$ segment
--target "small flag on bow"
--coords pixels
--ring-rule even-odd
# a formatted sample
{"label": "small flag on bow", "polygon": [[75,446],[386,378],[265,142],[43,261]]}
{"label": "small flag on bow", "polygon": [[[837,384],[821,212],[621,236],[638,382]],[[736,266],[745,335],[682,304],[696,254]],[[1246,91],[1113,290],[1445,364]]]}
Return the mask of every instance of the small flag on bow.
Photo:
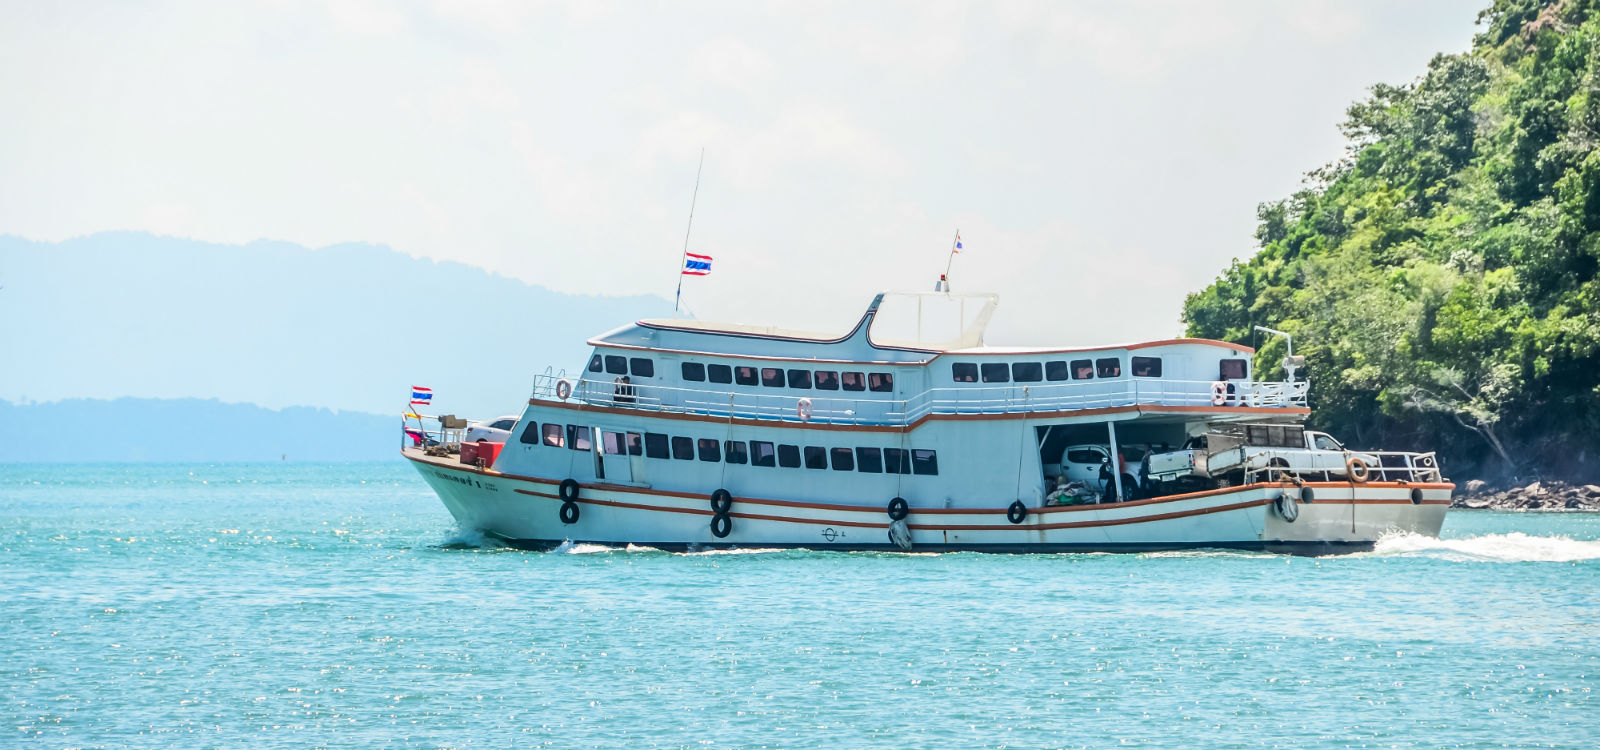
{"label": "small flag on bow", "polygon": [[426,405],[431,403],[431,399],[433,395],[431,388],[413,386],[413,391],[411,401],[411,405]]}
{"label": "small flag on bow", "polygon": [[686,253],[682,275],[694,275],[701,276],[708,275],[711,271],[712,257],[707,255],[703,255]]}

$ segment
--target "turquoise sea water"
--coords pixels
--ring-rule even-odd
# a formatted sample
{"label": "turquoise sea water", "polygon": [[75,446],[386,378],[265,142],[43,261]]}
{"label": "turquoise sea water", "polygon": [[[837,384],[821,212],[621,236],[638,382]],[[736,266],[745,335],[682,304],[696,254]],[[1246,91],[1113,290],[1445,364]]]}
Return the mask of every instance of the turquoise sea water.
{"label": "turquoise sea water", "polygon": [[496,548],[461,530],[407,465],[0,465],[0,746],[11,747],[1051,747],[1596,747],[1600,731],[1600,515],[1453,513],[1440,540],[1389,538],[1373,553],[1315,559],[1215,551],[1133,555],[919,555],[753,551],[688,554],[581,546],[543,553]]}

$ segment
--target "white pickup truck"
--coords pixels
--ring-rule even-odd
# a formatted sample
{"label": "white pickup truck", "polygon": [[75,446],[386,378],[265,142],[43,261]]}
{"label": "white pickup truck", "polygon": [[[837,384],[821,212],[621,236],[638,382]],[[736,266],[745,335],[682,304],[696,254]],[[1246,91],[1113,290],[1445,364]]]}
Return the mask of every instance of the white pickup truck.
{"label": "white pickup truck", "polygon": [[1345,478],[1349,459],[1356,458],[1367,466],[1377,466],[1377,457],[1363,453],[1352,453],[1330,435],[1295,425],[1214,425],[1207,433],[1191,437],[1181,450],[1149,455],[1141,469],[1141,477],[1147,491],[1163,495],[1167,489],[1189,489],[1211,484],[1233,484],[1242,481],[1246,473],[1278,469],[1288,474],[1326,479]]}

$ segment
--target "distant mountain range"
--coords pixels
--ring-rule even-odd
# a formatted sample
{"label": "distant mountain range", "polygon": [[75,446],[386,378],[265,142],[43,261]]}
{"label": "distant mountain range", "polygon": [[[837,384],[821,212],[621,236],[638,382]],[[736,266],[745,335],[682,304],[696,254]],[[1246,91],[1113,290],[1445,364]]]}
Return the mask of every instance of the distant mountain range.
{"label": "distant mountain range", "polygon": [[[135,233],[106,233],[54,244],[0,236],[0,398],[18,403],[117,398],[208,399],[273,408],[311,406],[357,413],[398,415],[406,406],[411,385],[431,386],[437,395],[432,410],[482,418],[518,412],[528,396],[534,375],[551,366],[575,370],[586,360],[586,338],[640,318],[671,314],[668,301],[658,298],[565,295],[464,265],[413,258],[383,247],[349,244],[314,250],[276,241],[227,246]],[[62,405],[96,441],[110,438],[90,412],[106,404],[91,401]],[[245,413],[214,403],[204,416],[191,403],[170,414],[199,420],[244,418]],[[285,409],[276,419],[310,419],[320,412]],[[151,404],[145,417],[167,418]]]}
{"label": "distant mountain range", "polygon": [[29,462],[190,462],[343,461],[398,460],[401,442],[400,417],[302,407],[273,410],[247,404],[231,404],[199,399],[123,399],[109,401],[82,399],[23,405],[0,401],[0,423],[8,434],[6,451],[0,453],[0,463]]}

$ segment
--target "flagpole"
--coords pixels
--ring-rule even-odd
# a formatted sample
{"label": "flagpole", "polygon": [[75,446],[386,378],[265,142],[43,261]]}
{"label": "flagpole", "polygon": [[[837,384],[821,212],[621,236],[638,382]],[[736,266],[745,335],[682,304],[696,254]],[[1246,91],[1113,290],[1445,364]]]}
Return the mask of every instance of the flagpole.
{"label": "flagpole", "polygon": [[959,241],[960,234],[958,227],[952,240],[951,248],[947,258],[947,267],[942,279],[945,283],[945,291],[947,294],[951,291],[948,278],[954,255],[957,251],[956,247]]}
{"label": "flagpole", "polygon": [[691,204],[683,249],[678,266],[678,281],[675,296],[674,317],[678,313],[681,300],[682,281],[684,268],[687,256],[687,247],[689,243],[693,217],[704,158],[705,150],[703,146],[699,162],[694,190],[692,195]]}

